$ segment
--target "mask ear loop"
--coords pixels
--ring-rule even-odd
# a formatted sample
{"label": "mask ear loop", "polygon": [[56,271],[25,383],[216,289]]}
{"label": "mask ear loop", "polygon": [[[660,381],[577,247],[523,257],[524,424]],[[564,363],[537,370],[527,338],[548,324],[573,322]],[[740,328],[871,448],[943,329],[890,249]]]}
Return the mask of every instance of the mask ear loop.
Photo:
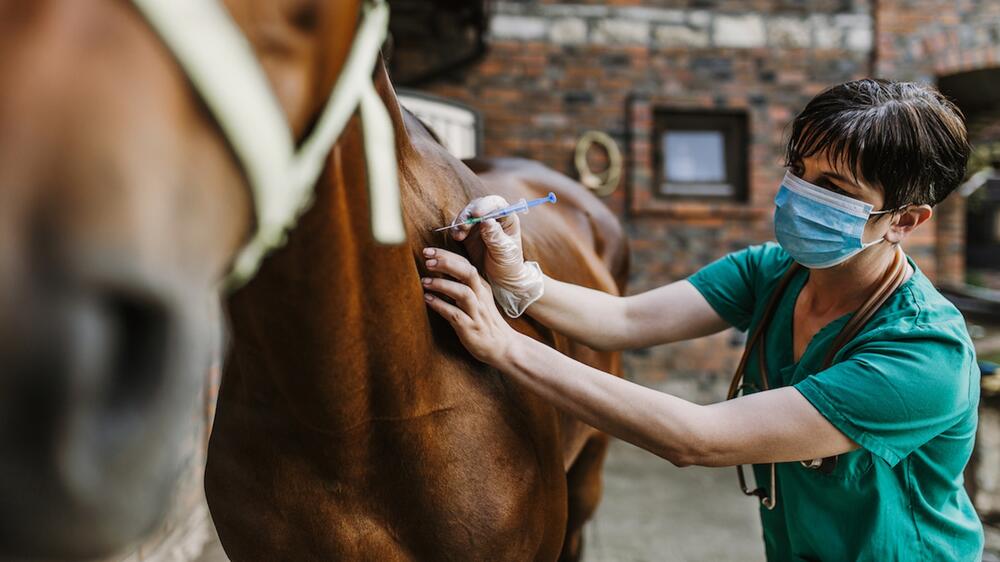
{"label": "mask ear loop", "polygon": [[[892,209],[869,212],[869,219],[873,216],[880,216],[888,214],[893,214],[905,209],[910,205],[905,205]],[[866,249],[882,242],[887,242],[884,233],[881,238],[867,243],[862,242],[862,250]],[[889,242],[894,247],[899,246],[900,242]]]}

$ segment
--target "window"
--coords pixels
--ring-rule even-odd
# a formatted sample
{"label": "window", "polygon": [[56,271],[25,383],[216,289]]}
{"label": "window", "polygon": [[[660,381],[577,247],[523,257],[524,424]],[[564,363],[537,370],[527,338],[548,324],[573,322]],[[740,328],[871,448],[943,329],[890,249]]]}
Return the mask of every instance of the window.
{"label": "window", "polygon": [[659,109],[654,111],[654,140],[657,195],[670,198],[691,198],[715,200],[723,199],[745,201],[747,192],[747,115],[742,112],[690,112]]}

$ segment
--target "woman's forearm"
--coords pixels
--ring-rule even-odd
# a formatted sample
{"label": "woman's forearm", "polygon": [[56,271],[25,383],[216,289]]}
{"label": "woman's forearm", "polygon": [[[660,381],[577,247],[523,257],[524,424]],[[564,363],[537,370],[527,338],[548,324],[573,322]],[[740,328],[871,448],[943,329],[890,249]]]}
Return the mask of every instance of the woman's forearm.
{"label": "woman's forearm", "polygon": [[624,312],[623,298],[618,296],[576,285],[559,281],[545,275],[543,296],[527,308],[526,313],[546,326],[592,348],[600,350],[619,350],[627,347],[627,336],[628,328]]}
{"label": "woman's forearm", "polygon": [[704,417],[704,407],[673,396],[644,387],[582,364],[526,336],[519,335],[516,343],[511,349],[511,357],[499,367],[505,374],[561,409],[598,429],[650,451],[679,466],[685,466],[701,460],[698,421]]}
{"label": "woman's forearm", "polygon": [[518,334],[506,357],[496,365],[504,374],[569,414],[596,428],[656,454],[678,466],[723,466],[820,458],[848,452],[859,447],[827,421],[794,387],[775,389],[720,403],[704,406],[624,380],[581,363],[524,335]]}
{"label": "woman's forearm", "polygon": [[699,337],[715,333],[729,327],[711,307],[702,295],[688,281],[681,281],[628,297],[621,297],[544,277],[544,296],[527,308],[526,313],[543,324],[594,349],[613,351],[651,346]]}

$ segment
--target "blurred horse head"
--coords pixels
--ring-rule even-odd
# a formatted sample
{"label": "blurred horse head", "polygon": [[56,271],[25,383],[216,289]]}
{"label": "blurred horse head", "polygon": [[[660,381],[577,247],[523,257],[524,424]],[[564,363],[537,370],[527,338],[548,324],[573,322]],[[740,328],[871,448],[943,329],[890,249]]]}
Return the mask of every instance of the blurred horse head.
{"label": "blurred horse head", "polygon": [[[0,557],[72,557],[101,555],[125,546],[159,523],[180,467],[179,445],[217,342],[219,286],[260,221],[244,169],[215,119],[169,50],[141,12],[127,0],[0,0]],[[300,139],[315,123],[351,47],[362,0],[226,0],[227,11],[251,43],[294,139]]]}

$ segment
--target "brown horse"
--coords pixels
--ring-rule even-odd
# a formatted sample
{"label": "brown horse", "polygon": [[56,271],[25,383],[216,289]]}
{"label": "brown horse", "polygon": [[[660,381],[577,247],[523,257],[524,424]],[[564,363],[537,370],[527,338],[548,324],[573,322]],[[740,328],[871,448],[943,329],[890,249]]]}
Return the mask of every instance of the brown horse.
{"label": "brown horse", "polygon": [[[0,189],[0,526],[0,556],[82,556],[105,553],[134,539],[159,521],[177,473],[177,443],[216,338],[217,286],[254,224],[245,178],[219,130],[169,53],[136,10],[122,0],[0,0]],[[232,310],[237,339],[215,442],[209,488],[227,546],[237,558],[380,557],[382,551],[421,557],[555,558],[568,525],[567,553],[575,550],[578,527],[593,507],[604,440],[473,363],[444,325],[429,321],[420,303],[415,251],[429,240],[424,227],[443,222],[475,194],[532,187],[502,166],[488,174],[499,186],[487,190],[398,112],[394,113],[411,247],[373,247],[367,227],[357,123],[352,124],[331,157],[313,208],[259,281],[234,298]],[[229,0],[225,4],[254,47],[296,139],[311,128],[345,59],[359,14],[359,1]],[[621,231],[604,207],[578,193],[582,201],[526,219],[526,250],[551,272],[570,281],[616,290],[607,264],[622,278]],[[608,370],[616,358],[590,352],[524,321],[520,327]],[[382,98],[394,101],[386,77],[379,75]],[[555,189],[567,200],[577,188]]]}
{"label": "brown horse", "polygon": [[[617,293],[625,271],[624,237],[613,215],[580,185],[540,165],[517,160],[472,162],[480,177],[448,155],[417,120],[399,110],[388,77],[380,68],[375,83],[394,120],[408,246],[382,247],[373,242],[367,228],[360,130],[356,122],[341,135],[311,210],[303,216],[285,247],[269,258],[253,281],[230,300],[233,345],[226,369],[210,448],[206,487],[214,519],[227,553],[235,560],[323,559],[408,560],[537,560],[574,559],[578,556],[580,527],[596,506],[606,438],[503,379],[465,353],[450,327],[427,314],[419,281],[423,246],[445,242],[429,230],[447,222],[472,198],[494,192],[513,200],[556,191],[560,204],[531,212],[523,219],[525,254],[561,279]],[[600,369],[616,370],[617,356],[590,350],[523,319],[516,327]]]}

